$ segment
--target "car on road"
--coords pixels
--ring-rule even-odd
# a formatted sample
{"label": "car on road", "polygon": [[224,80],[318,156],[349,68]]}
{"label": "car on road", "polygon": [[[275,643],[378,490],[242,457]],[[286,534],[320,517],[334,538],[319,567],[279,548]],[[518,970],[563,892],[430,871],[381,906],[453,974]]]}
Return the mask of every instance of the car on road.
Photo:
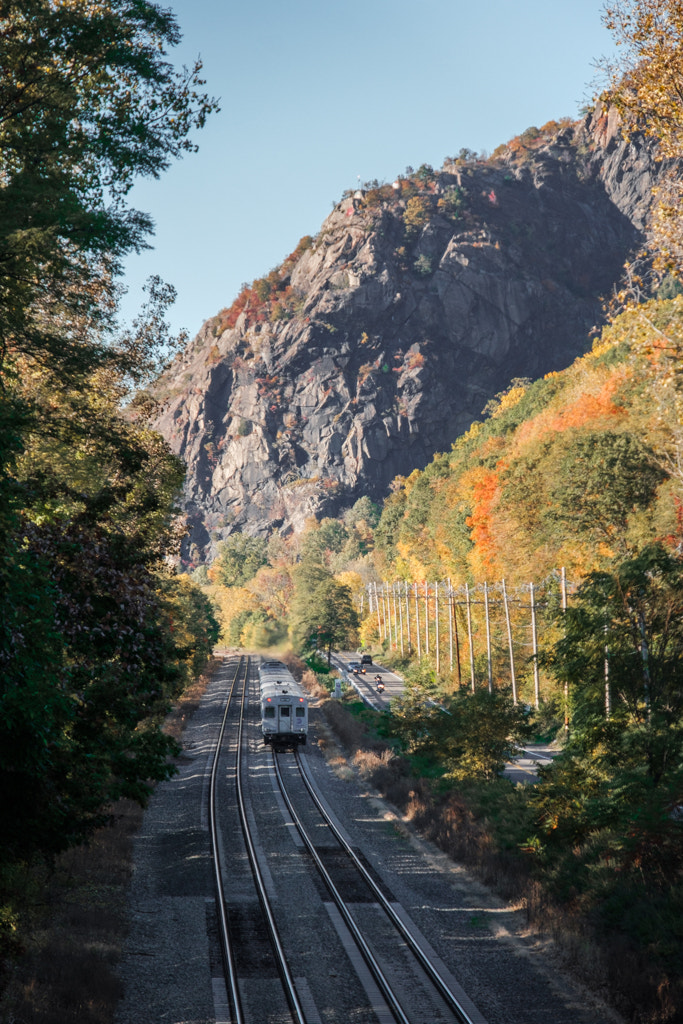
{"label": "car on road", "polygon": [[[361,660],[361,666],[369,665],[373,664],[372,656],[366,653],[362,655]],[[364,667],[362,670],[365,671]]]}
{"label": "car on road", "polygon": [[350,661],[347,666],[348,670],[356,674],[360,674],[361,670],[361,663],[357,661]]}

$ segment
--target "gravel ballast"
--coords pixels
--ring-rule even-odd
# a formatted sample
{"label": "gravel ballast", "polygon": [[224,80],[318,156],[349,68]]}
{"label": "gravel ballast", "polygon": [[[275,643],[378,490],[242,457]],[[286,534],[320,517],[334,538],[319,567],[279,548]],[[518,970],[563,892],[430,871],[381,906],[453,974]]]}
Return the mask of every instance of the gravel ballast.
{"label": "gravel ballast", "polygon": [[[371,792],[343,760],[325,758],[313,714],[310,739],[303,754],[318,789],[356,848],[360,849],[488,1024],[619,1024],[620,1018],[565,974],[553,944],[526,936],[524,914],[506,906],[464,869],[415,834],[395,811]],[[218,733],[230,673],[227,660],[214,673],[199,707],[186,728],[176,777],[158,786],[144,815],[143,825],[135,842],[134,875],[130,896],[130,930],[119,972],[126,992],[116,1014],[116,1024],[210,1024],[227,1019],[214,919],[214,904],[207,821],[208,768]],[[283,850],[292,843],[283,810]],[[260,785],[272,786],[270,780],[261,776]]]}

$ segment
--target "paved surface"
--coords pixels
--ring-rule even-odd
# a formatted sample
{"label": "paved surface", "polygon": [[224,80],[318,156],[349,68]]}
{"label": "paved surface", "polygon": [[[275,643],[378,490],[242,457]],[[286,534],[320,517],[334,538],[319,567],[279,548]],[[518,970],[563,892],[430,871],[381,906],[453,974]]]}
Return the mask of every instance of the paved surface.
{"label": "paved surface", "polygon": [[[404,691],[404,678],[375,662],[370,666],[366,666],[366,672],[357,674],[348,670],[349,662],[360,661],[360,655],[353,651],[342,651],[332,656],[332,661],[341,672],[344,680],[355,688],[361,698],[370,706],[378,710],[389,710],[391,699],[402,695]],[[528,784],[537,778],[539,765],[550,763],[560,751],[546,744],[528,744],[520,756],[506,766],[503,774],[516,783]],[[381,677],[385,687],[382,693],[377,692],[375,677],[378,673]]]}
{"label": "paved surface", "polygon": [[[366,671],[357,674],[348,670],[348,663],[360,660],[360,655],[351,651],[345,651],[332,655],[332,661],[341,670],[344,679],[355,688],[361,698],[368,704],[378,710],[388,710],[391,699],[402,695],[404,690],[404,681],[401,676],[375,662],[371,665],[364,666]],[[377,691],[375,675],[380,675],[386,689],[381,693]]]}
{"label": "paved surface", "polygon": [[524,749],[521,755],[511,763],[507,765],[504,772],[505,776],[517,783],[527,783],[535,780],[538,774],[537,770],[539,765],[549,764],[560,751],[546,744],[529,744]]}

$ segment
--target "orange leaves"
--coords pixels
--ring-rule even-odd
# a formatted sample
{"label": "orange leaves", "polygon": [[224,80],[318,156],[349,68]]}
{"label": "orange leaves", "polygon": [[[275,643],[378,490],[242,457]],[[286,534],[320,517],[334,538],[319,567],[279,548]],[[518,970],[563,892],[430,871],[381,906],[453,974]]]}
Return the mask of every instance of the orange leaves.
{"label": "orange leaves", "polygon": [[287,256],[281,265],[262,278],[256,279],[249,285],[245,284],[239,294],[230,307],[221,313],[216,333],[220,334],[224,331],[235,327],[240,316],[246,314],[247,326],[271,320],[287,319],[293,315],[299,296],[289,283],[290,274],[304,253],[313,246],[315,239],[311,236],[304,236],[299,242],[295,250]]}
{"label": "orange leaves", "polygon": [[407,357],[405,363],[406,369],[410,370],[422,368],[425,363],[425,356],[419,350],[414,352],[410,352]]}
{"label": "orange leaves", "polygon": [[500,496],[500,481],[497,471],[479,467],[470,473],[471,485],[472,514],[467,518],[467,524],[470,530],[471,539],[475,547],[477,566],[486,575],[495,574],[498,550],[496,541],[493,512]]}
{"label": "orange leaves", "polygon": [[593,428],[607,420],[618,420],[627,415],[625,409],[614,401],[615,394],[626,378],[627,370],[623,367],[618,367],[607,380],[601,382],[598,380],[585,382],[583,387],[579,386],[574,389],[573,395],[567,395],[562,403],[555,403],[533,418],[522,423],[516,432],[515,449],[517,454],[528,443],[540,440],[544,437],[589,425]]}

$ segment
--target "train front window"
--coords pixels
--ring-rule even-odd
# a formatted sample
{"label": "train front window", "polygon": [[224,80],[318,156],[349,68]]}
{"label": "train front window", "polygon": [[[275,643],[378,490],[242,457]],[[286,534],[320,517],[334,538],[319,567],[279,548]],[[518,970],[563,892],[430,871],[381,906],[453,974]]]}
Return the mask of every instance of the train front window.
{"label": "train front window", "polygon": [[281,706],[280,711],[281,718],[282,717],[290,717],[290,707],[288,706]]}
{"label": "train front window", "polygon": [[297,718],[303,718],[305,715],[305,709],[302,707],[297,707],[295,711],[295,714]]}
{"label": "train front window", "polygon": [[264,715],[265,719],[275,719],[275,708],[271,706],[265,708]]}

